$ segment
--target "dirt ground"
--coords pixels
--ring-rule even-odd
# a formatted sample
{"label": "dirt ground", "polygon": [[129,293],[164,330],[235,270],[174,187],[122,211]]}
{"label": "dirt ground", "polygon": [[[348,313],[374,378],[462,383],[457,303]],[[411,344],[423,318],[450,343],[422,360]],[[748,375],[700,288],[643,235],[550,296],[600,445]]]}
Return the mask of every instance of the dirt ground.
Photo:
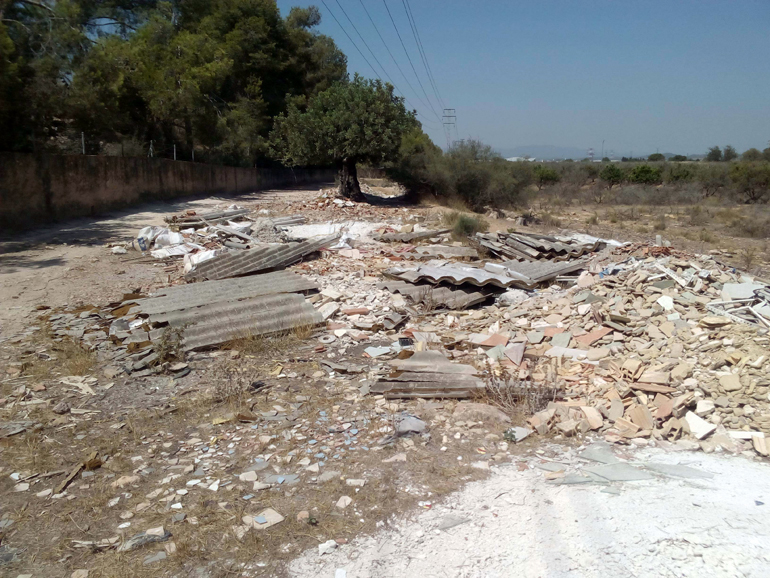
{"label": "dirt ground", "polygon": [[[163,225],[163,217],[190,209],[201,211],[234,204],[277,215],[304,214],[310,222],[357,220],[398,222],[432,218],[443,210],[432,206],[319,206],[315,189],[267,192],[233,198],[206,198],[145,205],[103,218],[72,221],[1,240],[0,252],[0,316],[0,421],[22,430],[0,439],[0,575],[67,576],[84,569],[89,577],[148,576],[209,577],[290,575],[289,562],[333,539],[338,546],[396,523],[402,514],[428,510],[465,484],[489,477],[491,465],[508,462],[538,448],[533,438],[510,446],[501,437],[508,424],[495,419],[461,420],[451,418],[458,402],[392,402],[360,394],[373,367],[355,375],[330,376],[320,367],[327,354],[318,350],[318,332],[295,333],[279,338],[252,339],[188,357],[189,371],[136,378],[101,363],[75,343],[54,340],[46,331],[46,319],[60,308],[83,310],[119,301],[126,293],[148,293],[171,282],[180,266],[140,257],[138,253],[112,254],[108,245],[132,239],[143,225]],[[561,228],[625,240],[654,239],[656,232],[678,246],[703,228],[670,215],[666,229],[654,231],[654,215],[638,216],[636,223],[649,221],[644,234],[604,215],[592,222],[593,208],[571,208],[529,228],[549,233]],[[740,260],[746,247],[757,247],[749,265],[764,273],[769,255],[762,241],[732,239],[707,244],[728,262]],[[415,415],[432,424],[427,435],[390,440],[396,415]],[[243,531],[246,517],[272,516],[276,511],[285,519],[267,530]],[[322,258],[294,265],[290,270],[310,274],[336,270],[333,261]],[[354,264],[340,275],[371,281],[380,270]],[[360,362],[363,348],[379,343],[365,342],[334,357],[337,362]],[[92,376],[94,395],[86,396],[63,377]],[[119,548],[137,533],[149,530],[148,544],[125,552]],[[20,389],[36,393],[25,403],[6,404]],[[253,472],[273,476],[271,488],[255,486]],[[509,219],[489,219],[493,231],[514,226]],[[76,410],[64,415],[52,411],[61,400]],[[240,411],[262,416],[257,422],[236,418]],[[444,575],[482,576],[484,571]],[[301,575],[334,575],[303,570]]]}

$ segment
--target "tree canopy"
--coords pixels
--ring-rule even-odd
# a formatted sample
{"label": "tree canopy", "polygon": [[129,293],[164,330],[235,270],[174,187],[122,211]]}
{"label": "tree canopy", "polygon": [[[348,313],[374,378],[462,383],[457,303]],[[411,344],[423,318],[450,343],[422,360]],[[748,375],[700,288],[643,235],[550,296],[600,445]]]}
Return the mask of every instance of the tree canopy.
{"label": "tree canopy", "polygon": [[321,22],[317,8],[295,8],[283,19],[274,0],[171,0],[39,0],[0,1],[0,114],[1,148],[5,150],[51,150],[67,152],[84,132],[91,152],[101,152],[110,144],[131,142],[145,152],[151,139],[156,151],[167,151],[175,144],[185,159],[195,154],[213,161],[240,164],[265,163],[274,116],[341,81],[347,80],[346,58],[331,39],[312,30]]}
{"label": "tree canopy", "polygon": [[356,169],[358,163],[380,164],[397,161],[403,135],[419,126],[414,113],[406,110],[402,98],[395,96],[393,86],[377,80],[367,80],[357,75],[352,82],[339,82],[310,98],[304,107],[292,102],[286,113],[277,117],[272,135],[274,154],[288,165],[336,163],[340,171],[340,193],[349,198],[360,199],[361,195]]}

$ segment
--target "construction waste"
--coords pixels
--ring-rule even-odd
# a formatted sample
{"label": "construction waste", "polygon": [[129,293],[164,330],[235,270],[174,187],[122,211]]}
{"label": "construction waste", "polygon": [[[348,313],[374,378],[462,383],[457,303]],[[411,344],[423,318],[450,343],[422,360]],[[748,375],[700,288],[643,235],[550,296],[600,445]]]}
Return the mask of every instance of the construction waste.
{"label": "construction waste", "polygon": [[[169,370],[159,355],[159,345],[176,334],[183,350],[205,349],[238,339],[308,328],[318,344],[314,350],[330,375],[361,372],[369,376],[360,391],[388,399],[433,398],[474,398],[481,395],[502,407],[517,402],[531,411],[527,426],[537,433],[572,437],[596,431],[608,442],[646,444],[651,440],[693,450],[770,453],[770,356],[770,286],[718,262],[713,256],[688,254],[666,246],[629,244],[577,234],[483,233],[459,243],[435,222],[404,224],[348,220],[335,223],[307,223],[303,216],[264,217],[233,206],[215,213],[174,215],[166,220],[170,228],[146,227],[127,246],[169,263],[170,285],[150,295],[127,293],[121,302],[83,310],[46,313],[53,335],[80,339],[121,370],[139,376]],[[371,344],[360,353],[363,367],[334,361],[334,357],[362,344]]]}

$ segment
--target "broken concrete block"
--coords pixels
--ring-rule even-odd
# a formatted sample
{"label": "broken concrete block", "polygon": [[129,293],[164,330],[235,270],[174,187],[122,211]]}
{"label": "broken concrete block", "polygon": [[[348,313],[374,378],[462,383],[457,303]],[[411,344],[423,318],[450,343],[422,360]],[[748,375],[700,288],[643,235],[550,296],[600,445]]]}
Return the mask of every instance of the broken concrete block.
{"label": "broken concrete block", "polygon": [[729,375],[724,375],[719,378],[720,385],[724,390],[728,392],[737,391],[741,390],[743,386],[741,384],[739,375],[735,374],[727,374]]}
{"label": "broken concrete block", "polygon": [[589,424],[591,430],[595,430],[601,428],[603,424],[603,419],[600,412],[595,408],[586,406],[582,406],[580,408]]}
{"label": "broken concrete block", "polygon": [[684,421],[687,425],[691,434],[698,440],[703,440],[716,430],[717,426],[706,421],[699,417],[693,411],[688,411],[684,417]]}

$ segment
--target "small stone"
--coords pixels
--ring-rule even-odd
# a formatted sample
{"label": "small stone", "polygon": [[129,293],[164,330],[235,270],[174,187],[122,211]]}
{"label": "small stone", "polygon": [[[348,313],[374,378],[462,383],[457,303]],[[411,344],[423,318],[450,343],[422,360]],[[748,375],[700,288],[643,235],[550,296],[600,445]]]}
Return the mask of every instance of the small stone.
{"label": "small stone", "polygon": [[353,501],[351,497],[347,496],[341,496],[335,504],[337,508],[344,509],[350,505]]}
{"label": "small stone", "polygon": [[332,552],[336,549],[338,545],[335,540],[330,540],[318,545],[319,556],[320,555],[330,554]]}
{"label": "small stone", "polygon": [[87,569],[77,569],[71,574],[71,578],[88,578],[89,572]]}
{"label": "small stone", "polygon": [[147,557],[146,557],[143,562],[144,565],[148,565],[157,562],[161,561],[167,558],[167,555],[165,551],[160,551],[155,554]]}
{"label": "small stone", "polygon": [[308,521],[310,516],[308,511],[304,510],[298,513],[296,518],[298,522]]}
{"label": "small stone", "polygon": [[725,391],[729,392],[741,390],[743,386],[741,384],[739,375],[734,374],[727,374],[729,375],[724,375],[719,378],[720,385]]}

